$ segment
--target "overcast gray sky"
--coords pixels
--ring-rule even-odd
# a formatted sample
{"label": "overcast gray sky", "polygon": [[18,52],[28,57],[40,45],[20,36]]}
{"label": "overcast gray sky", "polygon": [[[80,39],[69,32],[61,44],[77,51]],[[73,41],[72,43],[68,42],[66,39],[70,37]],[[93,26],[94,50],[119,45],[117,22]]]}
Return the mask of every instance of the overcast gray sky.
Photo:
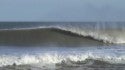
{"label": "overcast gray sky", "polygon": [[125,0],[0,0],[0,21],[124,21],[125,19]]}

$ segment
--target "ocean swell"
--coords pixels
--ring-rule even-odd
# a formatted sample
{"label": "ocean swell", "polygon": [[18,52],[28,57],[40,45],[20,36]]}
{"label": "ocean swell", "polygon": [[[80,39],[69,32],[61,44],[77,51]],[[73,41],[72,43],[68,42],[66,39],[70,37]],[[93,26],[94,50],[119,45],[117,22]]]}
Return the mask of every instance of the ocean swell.
{"label": "ocean swell", "polygon": [[35,27],[23,28],[19,28],[5,29],[1,29],[0,32],[5,31],[3,32],[7,31],[5,32],[9,31],[7,32],[16,31],[25,31],[40,30],[53,30],[59,32],[61,32],[69,34],[77,35],[78,36],[91,38],[95,40],[101,41],[105,43],[108,43],[121,44],[125,43],[125,36],[124,38],[125,32],[124,33],[125,30],[123,29],[118,29],[120,30],[116,29],[100,29],[99,27],[99,30],[96,26],[96,28],[90,28],[77,26],[71,25],[57,25],[51,26],[53,25],[49,26],[41,26]]}

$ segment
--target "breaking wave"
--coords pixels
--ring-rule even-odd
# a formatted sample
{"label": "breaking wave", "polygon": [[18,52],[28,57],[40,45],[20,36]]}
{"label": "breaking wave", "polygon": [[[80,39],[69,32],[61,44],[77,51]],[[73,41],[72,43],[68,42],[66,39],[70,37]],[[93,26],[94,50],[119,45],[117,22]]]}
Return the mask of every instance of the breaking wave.
{"label": "breaking wave", "polygon": [[121,44],[125,43],[125,35],[124,37],[125,33],[125,30],[123,29],[109,29],[111,28],[103,29],[98,28],[100,29],[96,28],[98,27],[94,28],[86,28],[81,26],[80,28],[80,26],[68,25],[63,26],[65,25],[52,25],[54,26],[50,25],[52,26],[41,26],[35,27],[21,28],[4,29],[0,29],[0,32],[4,31],[5,32],[9,31],[7,32],[16,31],[27,31],[32,32],[33,30],[37,30],[35,31],[40,30],[50,30],[54,31],[52,30],[59,32],[67,33],[68,36],[68,34],[73,35],[75,35],[81,37],[85,37],[90,38],[95,40],[105,42],[103,43],[108,43]]}
{"label": "breaking wave", "polygon": [[[100,54],[96,54],[89,52],[90,53],[79,54],[81,53],[74,54],[75,52],[71,54],[63,55],[61,55],[57,53],[54,53],[50,52],[52,53],[47,53],[40,55],[35,55],[27,54],[18,56],[10,55],[12,56],[6,55],[1,55],[0,58],[0,65],[1,67],[4,66],[16,64],[17,65],[26,65],[30,64],[28,65],[37,64],[43,65],[48,64],[58,64],[66,62],[64,63],[69,64],[73,64],[73,62],[76,63],[78,62],[81,63],[79,62],[84,63],[89,64],[89,63],[94,61],[97,60],[104,63],[113,64],[125,64],[125,56],[123,55],[119,56],[109,55],[104,55],[103,53],[103,57],[100,52]],[[86,60],[89,60],[87,63]]]}
{"label": "breaking wave", "polygon": [[[42,67],[50,65],[68,65],[72,67],[72,66],[76,65],[76,66],[81,64],[86,66],[87,65],[101,65],[103,66],[108,65],[112,67],[112,63],[115,67],[115,64],[119,66],[122,64],[125,66],[125,48],[123,44],[125,43],[125,24],[123,23],[84,23],[86,24],[78,23],[63,23],[60,24],[56,23],[51,24],[49,23],[35,24],[33,23],[29,26],[25,25],[25,22],[23,25],[19,24],[13,24],[13,27],[12,25],[8,23],[6,27],[4,24],[0,25],[0,67],[3,67],[9,65],[32,65],[34,66],[35,64],[42,65]],[[85,45],[83,44],[87,44],[87,46]]]}

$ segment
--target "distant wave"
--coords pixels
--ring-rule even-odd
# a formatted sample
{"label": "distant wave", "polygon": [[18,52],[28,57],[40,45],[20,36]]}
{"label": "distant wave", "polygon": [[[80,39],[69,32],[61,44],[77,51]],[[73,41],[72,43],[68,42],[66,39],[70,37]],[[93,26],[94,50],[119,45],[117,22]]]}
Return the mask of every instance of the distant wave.
{"label": "distant wave", "polygon": [[[121,44],[125,43],[125,39],[123,31],[122,32],[115,30],[109,30],[111,29],[107,30],[109,29],[105,30],[100,30],[102,29],[98,30],[100,29],[95,30],[91,29],[86,29],[77,27],[61,26],[58,25],[54,26],[42,26],[36,27],[22,28],[18,28],[4,29],[0,29],[0,32],[5,31],[20,31],[23,30],[24,31],[31,30],[29,31],[34,30],[41,30],[39,29],[43,30],[42,29],[46,30],[44,29],[48,30],[46,29],[53,30],[60,32],[71,34],[83,37],[87,37],[95,40],[101,41],[105,43],[120,44]],[[120,33],[122,34],[119,34]]]}

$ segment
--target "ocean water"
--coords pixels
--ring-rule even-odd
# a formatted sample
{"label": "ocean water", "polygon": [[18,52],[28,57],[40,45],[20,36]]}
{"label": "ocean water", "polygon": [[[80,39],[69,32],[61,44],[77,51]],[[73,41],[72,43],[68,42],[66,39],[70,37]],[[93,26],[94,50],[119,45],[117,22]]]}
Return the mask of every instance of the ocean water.
{"label": "ocean water", "polygon": [[102,70],[124,70],[125,68],[125,44],[124,46],[125,40],[125,23],[123,22],[0,22],[0,70],[16,70],[20,69],[29,70],[27,69],[36,70],[86,70],[97,70],[95,69]]}

